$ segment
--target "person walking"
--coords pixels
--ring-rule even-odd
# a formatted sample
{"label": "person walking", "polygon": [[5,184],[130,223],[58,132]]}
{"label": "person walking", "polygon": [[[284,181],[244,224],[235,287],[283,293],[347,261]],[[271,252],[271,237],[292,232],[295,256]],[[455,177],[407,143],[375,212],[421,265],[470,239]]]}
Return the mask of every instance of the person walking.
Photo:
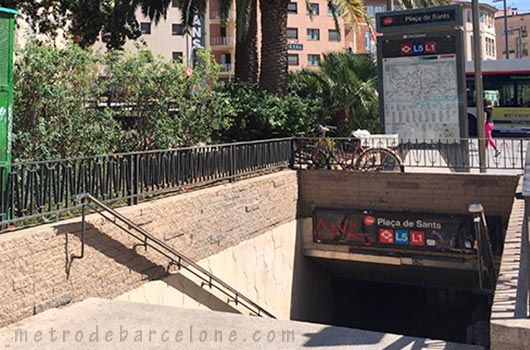
{"label": "person walking", "polygon": [[485,147],[487,149],[489,143],[495,151],[495,157],[498,157],[501,153],[497,148],[497,146],[492,136],[492,132],[494,127],[492,116],[493,107],[492,100],[485,98],[484,101],[484,108],[485,118],[484,133],[486,138],[486,142]]}

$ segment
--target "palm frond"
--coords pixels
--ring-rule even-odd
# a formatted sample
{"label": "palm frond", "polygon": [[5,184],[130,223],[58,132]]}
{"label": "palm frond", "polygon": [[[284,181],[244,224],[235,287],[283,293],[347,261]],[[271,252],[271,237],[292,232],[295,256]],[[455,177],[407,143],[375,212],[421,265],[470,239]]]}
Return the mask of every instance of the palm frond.
{"label": "palm frond", "polygon": [[424,8],[429,7],[442,6],[451,4],[454,2],[451,0],[399,0],[401,7],[405,9]]}

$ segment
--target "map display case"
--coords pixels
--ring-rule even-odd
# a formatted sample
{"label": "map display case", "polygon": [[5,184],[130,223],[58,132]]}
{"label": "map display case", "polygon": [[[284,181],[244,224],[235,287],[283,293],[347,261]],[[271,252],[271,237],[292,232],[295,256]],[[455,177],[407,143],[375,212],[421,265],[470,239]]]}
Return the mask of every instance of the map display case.
{"label": "map display case", "polygon": [[400,140],[422,140],[452,142],[458,142],[467,132],[465,93],[464,52],[464,33],[462,27],[462,10],[460,5],[425,9],[379,13],[376,19],[378,32],[383,33],[378,39],[378,63],[381,124],[385,133],[399,134]]}

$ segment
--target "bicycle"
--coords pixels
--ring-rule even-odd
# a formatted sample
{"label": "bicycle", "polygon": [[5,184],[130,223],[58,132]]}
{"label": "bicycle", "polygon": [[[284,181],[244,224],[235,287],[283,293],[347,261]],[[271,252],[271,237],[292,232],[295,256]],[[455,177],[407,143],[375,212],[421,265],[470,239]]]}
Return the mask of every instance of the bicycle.
{"label": "bicycle", "polygon": [[326,133],[337,129],[336,127],[319,125],[318,129],[320,136],[316,144],[307,144],[294,150],[291,162],[292,169],[319,169],[324,168],[331,169],[335,166],[347,170],[374,171],[403,171],[400,158],[393,150],[385,147],[373,147],[363,146],[361,140],[357,138],[339,139],[327,139]]}

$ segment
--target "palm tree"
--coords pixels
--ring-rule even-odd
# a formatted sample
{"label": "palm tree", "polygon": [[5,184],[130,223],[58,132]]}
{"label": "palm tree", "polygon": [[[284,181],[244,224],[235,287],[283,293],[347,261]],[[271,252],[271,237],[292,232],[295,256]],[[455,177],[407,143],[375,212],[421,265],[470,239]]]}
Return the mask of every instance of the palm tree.
{"label": "palm tree", "polygon": [[448,5],[454,3],[454,1],[450,0],[398,0],[402,8],[406,9],[421,8],[439,6]]}
{"label": "palm tree", "polygon": [[[261,64],[260,75],[260,87],[265,90],[277,93],[282,93],[286,91],[288,83],[287,40],[287,32],[286,34],[288,12],[287,7],[290,0],[260,0],[262,31]],[[359,22],[372,23],[367,13],[362,0],[329,0],[328,5],[339,10],[343,18],[348,22],[354,25]]]}
{"label": "palm tree", "polygon": [[353,54],[348,52],[336,52],[323,55],[323,60],[320,65],[321,70],[317,73],[321,82],[324,96],[328,97],[325,102],[329,109],[333,124],[337,126],[339,135],[351,130],[359,128],[370,129],[375,132],[379,121],[378,114],[377,70],[373,61],[366,56]]}
{"label": "palm tree", "polygon": [[[268,91],[280,93],[285,91],[287,86],[287,36],[286,32],[287,24],[287,5],[290,0],[260,0],[262,31],[262,39],[260,87]],[[362,0],[329,0],[328,5],[339,10],[342,16],[346,22],[350,23],[355,27],[357,23],[370,23],[372,22],[367,13]],[[428,7],[451,4],[452,0],[398,0],[403,8]]]}
{"label": "palm tree", "polygon": [[[257,0],[236,0],[236,41],[235,74],[236,80],[241,82],[256,83],[258,75],[258,62],[257,39]],[[221,18],[225,21],[228,17],[228,13],[233,4],[233,0],[221,0]]]}

